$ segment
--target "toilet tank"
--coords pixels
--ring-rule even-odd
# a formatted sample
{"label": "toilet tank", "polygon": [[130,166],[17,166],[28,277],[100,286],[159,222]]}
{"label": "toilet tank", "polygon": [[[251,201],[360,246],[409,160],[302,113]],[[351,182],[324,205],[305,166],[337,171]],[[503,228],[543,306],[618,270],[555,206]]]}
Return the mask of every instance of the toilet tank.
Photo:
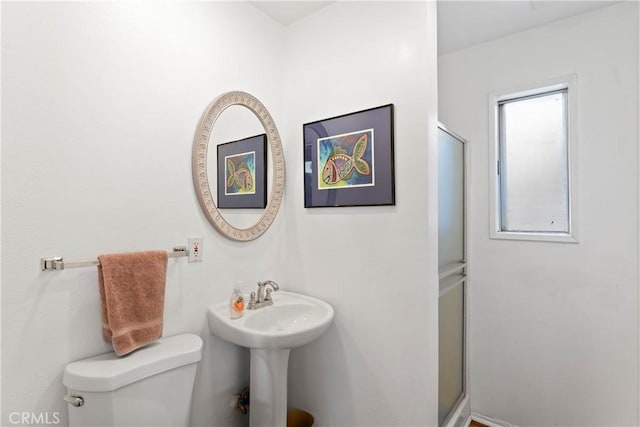
{"label": "toilet tank", "polygon": [[70,427],[99,426],[176,426],[185,427],[189,425],[191,401],[197,366],[202,354],[202,341],[199,336],[192,334],[183,334],[175,336],[163,338],[122,358],[113,353],[104,354],[71,363],[64,369],[63,382],[68,391],[68,396],[80,396],[84,402],[81,406],[68,405]]}

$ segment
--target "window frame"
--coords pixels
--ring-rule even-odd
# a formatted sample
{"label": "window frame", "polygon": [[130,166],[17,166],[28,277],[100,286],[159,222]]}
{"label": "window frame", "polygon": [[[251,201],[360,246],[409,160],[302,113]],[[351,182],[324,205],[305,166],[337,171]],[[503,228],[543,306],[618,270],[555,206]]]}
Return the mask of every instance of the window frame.
{"label": "window frame", "polygon": [[[489,190],[490,208],[490,239],[498,239],[578,243],[578,213],[576,208],[578,199],[577,134],[577,75],[568,75],[533,84],[522,85],[503,90],[493,92],[489,94],[489,149],[489,178],[490,186]],[[567,90],[566,108],[567,124],[567,142],[568,214],[568,232],[502,231],[501,222],[502,213],[501,200],[501,185],[499,171],[499,161],[501,161],[501,147],[499,139],[500,113],[499,104],[504,101],[530,97],[555,92],[561,90]]]}

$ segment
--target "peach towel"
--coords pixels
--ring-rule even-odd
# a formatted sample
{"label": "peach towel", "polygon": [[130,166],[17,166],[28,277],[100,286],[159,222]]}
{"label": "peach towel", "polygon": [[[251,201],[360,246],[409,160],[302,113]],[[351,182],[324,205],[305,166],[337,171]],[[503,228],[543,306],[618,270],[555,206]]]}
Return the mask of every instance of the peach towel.
{"label": "peach towel", "polygon": [[167,261],[168,257],[166,251],[148,251],[119,254],[98,255],[99,264],[98,270],[103,326],[103,334],[106,340],[112,342],[116,354],[120,356],[127,354],[160,338],[162,333]]}

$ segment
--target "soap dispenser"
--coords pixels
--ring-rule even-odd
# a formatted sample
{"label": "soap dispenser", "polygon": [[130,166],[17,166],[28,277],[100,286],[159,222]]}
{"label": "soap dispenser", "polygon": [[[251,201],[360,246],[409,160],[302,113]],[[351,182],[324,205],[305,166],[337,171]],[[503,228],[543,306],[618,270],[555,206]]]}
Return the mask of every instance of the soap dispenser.
{"label": "soap dispenser", "polygon": [[230,299],[230,315],[231,319],[236,319],[242,317],[244,313],[245,307],[244,295],[239,286],[236,286],[234,289]]}

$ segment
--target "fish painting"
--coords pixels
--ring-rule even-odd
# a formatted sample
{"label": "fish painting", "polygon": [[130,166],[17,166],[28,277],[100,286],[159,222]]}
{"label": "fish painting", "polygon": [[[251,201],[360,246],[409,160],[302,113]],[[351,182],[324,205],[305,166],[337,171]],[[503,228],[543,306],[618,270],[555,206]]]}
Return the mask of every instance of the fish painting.
{"label": "fish painting", "polygon": [[240,192],[244,193],[253,192],[254,186],[254,179],[252,174],[244,162],[236,170],[236,167],[231,159],[227,159],[227,172],[228,176],[226,184],[228,190],[236,190],[229,192],[234,193]]}
{"label": "fish painting", "polygon": [[343,146],[334,146],[329,156],[326,161],[322,171],[322,181],[328,185],[334,185],[340,182],[349,179],[355,170],[358,174],[367,176],[371,174],[371,169],[367,161],[362,158],[367,148],[368,140],[368,134],[364,133],[357,141],[354,145],[350,156]]}

